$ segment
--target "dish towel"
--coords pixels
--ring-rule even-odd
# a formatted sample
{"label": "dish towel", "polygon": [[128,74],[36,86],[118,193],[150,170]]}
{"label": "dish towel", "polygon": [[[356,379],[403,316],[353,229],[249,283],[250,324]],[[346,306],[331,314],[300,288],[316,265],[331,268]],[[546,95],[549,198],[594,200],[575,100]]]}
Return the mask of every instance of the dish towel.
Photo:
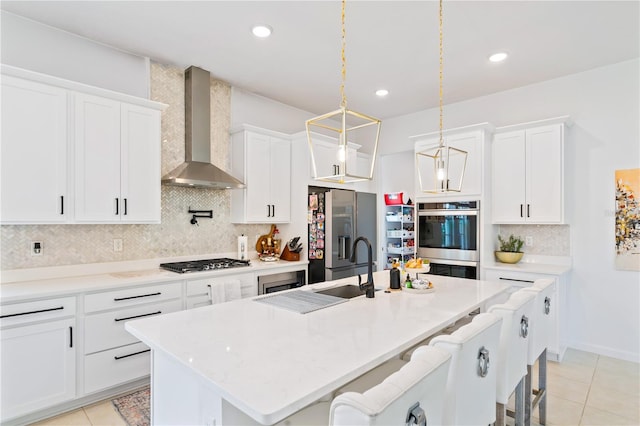
{"label": "dish towel", "polygon": [[226,301],[225,290],[225,286],[221,283],[212,283],[211,285],[210,283],[211,299],[211,303],[213,304],[222,303]]}
{"label": "dish towel", "polygon": [[241,283],[239,279],[229,279],[224,282],[225,301],[229,301],[236,300],[241,298]]}

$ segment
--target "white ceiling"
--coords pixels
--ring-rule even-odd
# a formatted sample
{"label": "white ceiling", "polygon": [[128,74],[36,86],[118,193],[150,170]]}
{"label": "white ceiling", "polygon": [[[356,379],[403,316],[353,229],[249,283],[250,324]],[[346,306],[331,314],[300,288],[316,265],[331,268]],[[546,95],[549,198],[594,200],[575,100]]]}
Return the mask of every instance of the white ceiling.
{"label": "white ceiling", "polygon": [[[1,1],[1,9],[158,61],[185,67],[195,65],[208,70],[216,77],[241,88],[317,114],[335,110],[340,102],[340,2],[335,0],[317,1],[235,1]],[[640,33],[640,1],[444,1],[444,103],[451,103],[639,57]],[[350,0],[347,4],[347,77],[346,90],[349,108],[382,119],[438,106],[438,1],[368,1]],[[275,29],[271,38],[259,41],[250,34],[251,25],[265,22]],[[490,64],[487,56],[497,51],[507,51],[510,55],[505,63]],[[391,92],[385,99],[378,99],[373,92],[383,87]]]}

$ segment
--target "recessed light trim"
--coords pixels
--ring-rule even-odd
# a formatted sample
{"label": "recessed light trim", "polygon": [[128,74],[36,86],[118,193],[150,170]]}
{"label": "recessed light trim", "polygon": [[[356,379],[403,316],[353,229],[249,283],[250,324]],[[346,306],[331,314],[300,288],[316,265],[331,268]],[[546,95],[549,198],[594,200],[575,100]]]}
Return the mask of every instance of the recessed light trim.
{"label": "recessed light trim", "polygon": [[269,26],[264,24],[260,24],[252,27],[252,31],[251,29],[253,35],[259,38],[265,38],[269,37],[272,33],[273,29]]}
{"label": "recessed light trim", "polygon": [[495,63],[504,61],[508,56],[508,54],[504,52],[499,52],[491,55],[489,58],[490,61]]}
{"label": "recessed light trim", "polygon": [[379,89],[374,93],[379,97],[386,97],[389,93],[390,92],[386,89]]}

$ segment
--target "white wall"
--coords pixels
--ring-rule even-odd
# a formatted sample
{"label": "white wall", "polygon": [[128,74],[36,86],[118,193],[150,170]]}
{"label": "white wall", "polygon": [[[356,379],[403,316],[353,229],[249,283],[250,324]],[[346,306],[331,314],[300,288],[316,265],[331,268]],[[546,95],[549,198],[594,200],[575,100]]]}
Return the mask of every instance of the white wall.
{"label": "white wall", "polygon": [[0,13],[1,43],[1,63],[67,79],[144,98],[149,98],[149,59],[118,50],[43,24],[3,11]]}
{"label": "white wall", "polygon": [[[640,59],[621,63],[524,87],[445,106],[445,128],[456,127],[487,121],[497,126],[526,122],[570,114],[574,121],[566,147],[567,171],[566,204],[570,222],[573,266],[569,291],[568,337],[570,346],[587,351],[638,361],[640,356],[640,272],[614,270],[614,208],[615,204],[614,173],[617,169],[640,168],[640,109],[639,92]],[[433,109],[383,121],[382,144],[384,153],[403,151],[412,149],[408,140],[409,136],[437,130],[437,109]]]}

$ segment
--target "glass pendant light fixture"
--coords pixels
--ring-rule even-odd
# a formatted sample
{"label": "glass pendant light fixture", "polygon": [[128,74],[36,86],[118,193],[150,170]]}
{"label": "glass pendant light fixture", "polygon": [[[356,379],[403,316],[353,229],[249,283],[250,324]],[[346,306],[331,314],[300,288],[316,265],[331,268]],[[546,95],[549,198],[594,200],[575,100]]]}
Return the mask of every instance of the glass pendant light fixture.
{"label": "glass pendant light fixture", "polygon": [[[381,120],[347,109],[347,100],[345,92],[346,70],[346,35],[345,18],[346,0],[342,0],[341,23],[341,38],[342,42],[341,51],[341,82],[340,91],[341,101],[339,109],[305,121],[307,137],[311,156],[313,179],[321,181],[339,183],[349,183],[373,179],[380,130]],[[366,155],[358,158],[357,148],[361,148]],[[359,160],[370,158],[365,167]]]}
{"label": "glass pendant light fixture", "polygon": [[437,146],[429,148],[416,152],[416,165],[421,191],[427,193],[461,192],[468,152],[445,144],[443,133],[443,0],[439,0],[439,142]]}

